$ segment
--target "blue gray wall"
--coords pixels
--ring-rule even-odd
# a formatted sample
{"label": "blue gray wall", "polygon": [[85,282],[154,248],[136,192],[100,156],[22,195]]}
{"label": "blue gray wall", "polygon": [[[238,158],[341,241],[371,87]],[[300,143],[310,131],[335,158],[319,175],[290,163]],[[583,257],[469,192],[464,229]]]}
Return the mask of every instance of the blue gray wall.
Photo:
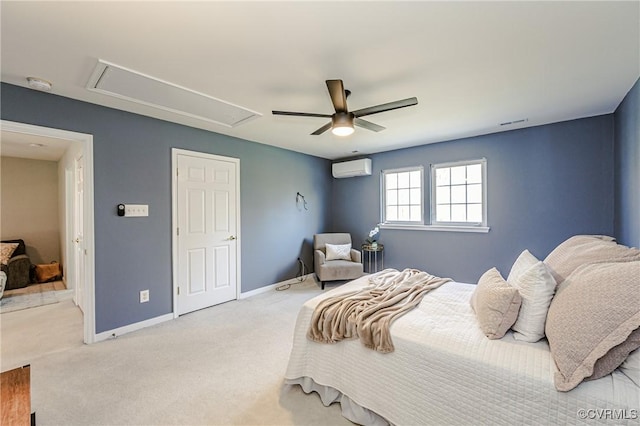
{"label": "blue gray wall", "polygon": [[476,282],[482,273],[495,265],[506,277],[514,260],[526,248],[542,260],[559,242],[575,234],[613,234],[614,179],[613,134],[613,114],[596,117],[410,148],[372,155],[373,176],[334,180],[332,230],[351,232],[355,242],[363,242],[370,229],[380,220],[380,171],[384,169],[423,165],[425,169],[425,200],[429,200],[429,164],[487,158],[488,225],[492,228],[487,234],[426,231],[382,230],[379,241],[385,245],[385,267],[403,268],[414,267],[464,282]]}
{"label": "blue gray wall", "polygon": [[619,242],[629,246],[640,247],[640,78],[626,96],[615,112],[615,235]]}
{"label": "blue gray wall", "polygon": [[[92,134],[94,143],[94,178],[96,305],[96,333],[106,331],[172,312],[171,227],[171,151],[173,147],[239,158],[241,170],[241,230],[242,292],[248,291],[295,276],[298,269],[297,258],[301,256],[311,267],[311,239],[313,234],[327,230],[331,196],[330,163],[326,160],[218,134],[9,85],[1,84],[1,117],[6,120]],[[143,220],[127,220],[117,217],[115,206],[120,203],[149,204],[150,216]],[[310,209],[299,211],[295,204],[297,192],[303,193]],[[150,289],[150,303],[138,304],[138,294],[141,289]]]}
{"label": "blue gray wall", "polygon": [[[236,157],[241,160],[242,250],[242,288],[244,292],[295,276],[297,269],[296,257],[300,256],[311,266],[311,238],[314,233],[330,230],[351,232],[355,244],[361,243],[380,218],[379,174],[382,169],[428,164],[486,157],[488,162],[488,218],[491,231],[487,234],[394,230],[383,230],[380,237],[385,246],[385,266],[398,268],[413,267],[472,283],[488,268],[496,266],[506,275],[518,254],[526,247],[541,259],[565,238],[578,233],[615,234],[625,244],[638,245],[638,82],[615,114],[393,151],[373,155],[373,176],[334,180],[330,176],[330,161],[213,133],[9,85],[1,84],[1,119],[93,134],[94,140],[96,271],[96,332],[105,331],[171,312],[171,147]],[[150,218],[139,221],[125,221],[115,216],[115,206],[119,203],[149,203]],[[310,210],[296,209],[295,192],[304,193]],[[145,288],[151,289],[151,302],[138,304],[138,291]]]}

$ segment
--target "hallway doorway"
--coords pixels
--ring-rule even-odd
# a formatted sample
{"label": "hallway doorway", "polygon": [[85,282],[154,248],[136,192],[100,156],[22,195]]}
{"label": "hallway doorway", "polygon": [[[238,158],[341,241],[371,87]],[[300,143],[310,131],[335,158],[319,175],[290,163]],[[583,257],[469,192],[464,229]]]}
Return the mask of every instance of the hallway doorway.
{"label": "hallway doorway", "polygon": [[[58,185],[60,197],[59,207],[61,262],[67,289],[72,289],[74,303],[83,311],[83,328],[82,333],[84,343],[89,344],[95,342],[95,293],[94,260],[93,173],[93,139],[92,135],[2,120],[1,125],[3,150],[2,154],[11,156],[12,152],[22,152],[19,141],[40,138],[45,146],[49,142],[64,152],[58,154]],[[25,154],[13,154],[28,158]],[[35,142],[28,142],[32,147]]]}

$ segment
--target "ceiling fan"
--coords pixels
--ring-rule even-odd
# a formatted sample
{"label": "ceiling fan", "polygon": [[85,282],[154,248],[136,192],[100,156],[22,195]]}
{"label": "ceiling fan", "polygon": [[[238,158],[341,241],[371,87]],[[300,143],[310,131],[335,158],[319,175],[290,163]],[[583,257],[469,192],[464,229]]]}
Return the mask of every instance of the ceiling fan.
{"label": "ceiling fan", "polygon": [[333,134],[340,136],[348,136],[354,132],[354,125],[373,131],[378,132],[386,128],[363,119],[361,117],[410,106],[416,105],[418,102],[416,97],[409,98],[365,108],[350,112],[347,107],[347,98],[351,92],[344,89],[342,80],[326,80],[326,84],[335,110],[335,114],[326,114],[282,111],[272,111],[272,115],[282,115],[331,118],[330,122],[316,130],[310,135],[319,135],[331,128]]}

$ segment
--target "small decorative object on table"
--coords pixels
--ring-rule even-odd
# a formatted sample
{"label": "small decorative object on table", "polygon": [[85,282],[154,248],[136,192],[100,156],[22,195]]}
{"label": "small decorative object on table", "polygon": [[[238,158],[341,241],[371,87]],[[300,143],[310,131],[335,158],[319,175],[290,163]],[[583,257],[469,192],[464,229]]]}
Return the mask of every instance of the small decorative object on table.
{"label": "small decorative object on table", "polygon": [[380,224],[378,224],[369,232],[369,236],[366,240],[366,242],[371,248],[376,249],[378,245],[377,241],[380,230],[379,228]]}

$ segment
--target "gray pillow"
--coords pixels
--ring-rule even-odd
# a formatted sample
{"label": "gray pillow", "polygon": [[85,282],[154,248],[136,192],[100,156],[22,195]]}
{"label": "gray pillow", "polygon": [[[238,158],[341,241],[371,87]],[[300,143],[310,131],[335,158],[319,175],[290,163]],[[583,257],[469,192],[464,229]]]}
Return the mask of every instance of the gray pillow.
{"label": "gray pillow", "polygon": [[597,263],[582,266],[575,270],[558,288],[557,292],[550,305],[545,329],[552,356],[558,369],[554,376],[554,381],[557,391],[568,391],[574,388],[584,380],[590,380],[602,377],[612,372],[627,358],[628,354],[640,346],[640,293],[638,285],[640,274],[640,261],[623,261],[619,262]]}
{"label": "gray pillow", "polygon": [[475,313],[480,327],[484,334],[490,339],[501,339],[505,334],[516,321],[521,304],[521,298],[518,290],[507,283],[496,268],[492,268],[482,275],[472,295],[470,302],[471,306]]}
{"label": "gray pillow", "polygon": [[562,283],[575,269],[582,265],[591,263],[613,261],[623,259],[629,259],[640,260],[640,250],[617,244],[613,238],[608,236],[594,235],[577,235],[568,239],[556,247],[544,260],[544,262],[550,270],[554,278],[558,284]]}

